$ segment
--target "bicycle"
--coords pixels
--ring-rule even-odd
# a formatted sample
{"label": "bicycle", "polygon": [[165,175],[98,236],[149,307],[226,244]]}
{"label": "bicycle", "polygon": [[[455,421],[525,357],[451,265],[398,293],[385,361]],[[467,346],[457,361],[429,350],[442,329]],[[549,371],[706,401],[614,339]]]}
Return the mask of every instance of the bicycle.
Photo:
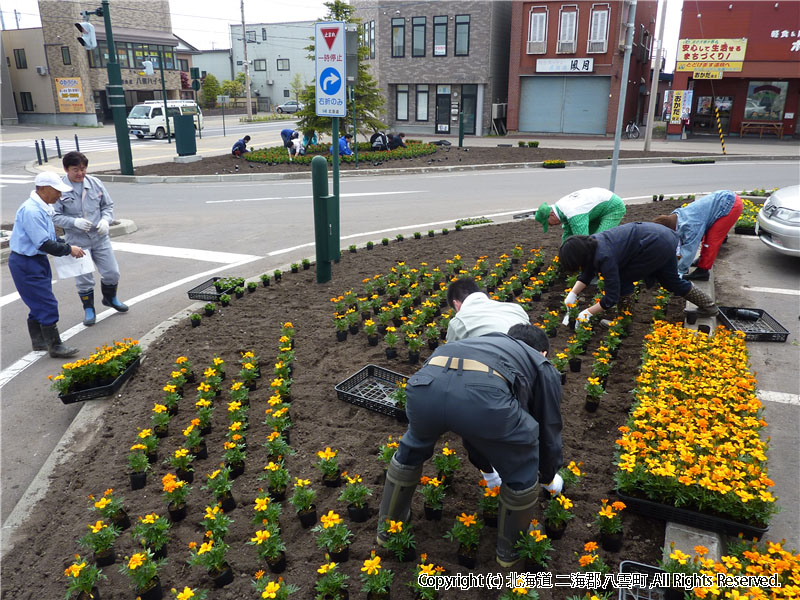
{"label": "bicycle", "polygon": [[626,135],[628,139],[638,139],[640,136],[640,130],[638,126],[634,121],[635,120],[630,120],[626,126],[625,131]]}

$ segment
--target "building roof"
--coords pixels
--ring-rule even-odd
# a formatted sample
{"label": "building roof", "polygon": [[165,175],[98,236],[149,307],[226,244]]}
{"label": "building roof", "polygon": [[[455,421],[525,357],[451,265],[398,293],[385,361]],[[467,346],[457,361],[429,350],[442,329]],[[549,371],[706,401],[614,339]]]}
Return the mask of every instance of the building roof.
{"label": "building roof", "polygon": [[198,49],[180,37],[173,33],[174,37],[178,40],[178,45],[176,49],[177,51],[188,54],[191,54],[200,52]]}
{"label": "building roof", "polygon": [[[113,27],[113,34],[115,42],[131,42],[150,43],[171,46],[178,46],[180,42],[178,38],[171,32],[127,28],[121,27]],[[96,36],[98,40],[106,40],[106,34],[104,25],[96,24],[95,27]]]}

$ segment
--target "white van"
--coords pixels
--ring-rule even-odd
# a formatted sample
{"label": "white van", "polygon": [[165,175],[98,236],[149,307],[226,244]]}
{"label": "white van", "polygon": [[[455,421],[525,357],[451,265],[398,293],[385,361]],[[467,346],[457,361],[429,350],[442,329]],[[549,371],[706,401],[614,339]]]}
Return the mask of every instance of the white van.
{"label": "white van", "polygon": [[[166,138],[166,121],[164,117],[164,100],[154,100],[138,104],[133,107],[127,118],[127,124],[130,134],[142,139],[146,136],[152,136],[158,139]],[[179,115],[190,115],[194,117],[195,129],[203,129],[203,117],[201,108],[192,100],[167,100],[167,107],[170,118],[170,133],[174,136],[174,116]]]}

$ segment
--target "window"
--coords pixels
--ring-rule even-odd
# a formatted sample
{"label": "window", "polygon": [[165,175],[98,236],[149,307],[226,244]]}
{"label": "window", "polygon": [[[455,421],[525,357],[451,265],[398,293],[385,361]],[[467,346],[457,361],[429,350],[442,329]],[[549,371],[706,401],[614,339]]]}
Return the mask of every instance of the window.
{"label": "window", "polygon": [[650,52],[652,44],[652,38],[649,31],[645,28],[643,24],[640,24],[640,62],[647,62],[650,58]]}
{"label": "window", "polygon": [[203,78],[204,79],[207,75],[207,71],[201,71],[201,78]]}
{"label": "window", "polygon": [[531,8],[529,15],[529,28],[526,54],[546,54],[547,36],[548,8],[543,6],[535,6]]}
{"label": "window", "polygon": [[164,68],[168,70],[176,70],[176,65],[174,57],[174,50],[170,47],[160,47],[163,54],[164,62]]}
{"label": "window", "polygon": [[375,22],[371,20],[370,25],[370,59],[375,59]]}
{"label": "window", "polygon": [[151,114],[151,118],[159,117],[163,115],[163,109],[160,107],[154,107],[152,110]]}
{"label": "window", "polygon": [[123,43],[118,43],[114,45],[116,45],[117,53],[118,57],[117,58],[120,68],[130,68],[129,56],[127,44]]}
{"label": "window", "polygon": [[246,41],[249,42],[256,42],[256,33],[253,29],[253,31],[246,31]]}
{"label": "window", "polygon": [[288,98],[290,97],[290,91],[289,89],[285,89],[283,92],[283,97]]}
{"label": "window", "polygon": [[266,28],[262,28],[261,30],[262,36],[262,41],[266,41],[267,39],[267,32]]}
{"label": "window", "polygon": [[20,92],[20,96],[21,110],[27,112],[31,112],[35,109],[32,101],[32,96],[30,92]]}
{"label": "window", "polygon": [[396,120],[401,121],[408,121],[408,104],[409,88],[408,84],[398,84],[396,87]]}
{"label": "window", "polygon": [[455,39],[454,56],[465,56],[469,54],[470,17],[469,15],[456,15],[455,20]]}
{"label": "window", "polygon": [[416,121],[427,121],[428,117],[429,85],[416,85]]}
{"label": "window", "polygon": [[277,70],[280,71],[289,71],[290,69],[290,59],[286,59],[281,58],[277,59]]}
{"label": "window", "polygon": [[257,59],[253,61],[254,71],[266,71],[266,59]]}
{"label": "window", "polygon": [[27,64],[26,57],[24,49],[14,49],[13,52],[15,58],[16,68],[19,69],[27,69]]}
{"label": "window", "polygon": [[750,81],[749,83],[744,115],[745,120],[779,121],[783,119],[784,108],[787,96],[788,82],[766,81]]}
{"label": "window", "polygon": [[433,25],[433,45],[433,56],[447,56],[447,16],[434,16]]}
{"label": "window", "polygon": [[62,60],[63,64],[66,65],[71,65],[71,59],[70,50],[68,46],[62,46],[61,48]]}
{"label": "window", "polygon": [[591,12],[590,22],[589,37],[587,49],[587,53],[603,53],[607,52],[608,46],[608,28],[610,9],[609,5],[594,5]]}
{"label": "window", "polygon": [[394,18],[391,20],[392,32],[392,57],[404,57],[405,53],[405,41],[404,37],[405,23],[405,18]]}
{"label": "window", "polygon": [[186,59],[178,59],[179,69],[181,71],[185,72],[189,72],[189,67],[188,60]]}
{"label": "window", "polygon": [[559,33],[556,53],[576,53],[576,42],[577,20],[578,15],[577,6],[573,5],[564,5],[560,10]]}
{"label": "window", "polygon": [[412,57],[425,57],[426,29],[426,17],[412,17]]}

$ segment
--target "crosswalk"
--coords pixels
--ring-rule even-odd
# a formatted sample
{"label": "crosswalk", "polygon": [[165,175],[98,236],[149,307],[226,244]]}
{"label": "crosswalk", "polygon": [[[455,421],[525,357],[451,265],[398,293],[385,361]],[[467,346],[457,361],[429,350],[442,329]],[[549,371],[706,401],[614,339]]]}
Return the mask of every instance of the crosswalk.
{"label": "crosswalk", "polygon": [[[77,148],[75,142],[74,138],[67,138],[59,141],[60,150],[62,154],[78,149],[85,153],[97,151],[117,150],[117,145],[116,138],[112,137],[105,138],[97,138],[82,140],[79,138]],[[29,148],[32,158],[36,159],[36,153],[34,140],[23,140],[21,141],[8,141],[0,144],[0,149],[5,152],[12,148]],[[58,153],[58,149],[55,139],[44,139],[45,147],[49,160],[57,159]],[[130,141],[131,146],[134,146],[145,143],[151,143],[151,140],[142,140],[131,138]],[[40,149],[42,141],[38,140]]]}
{"label": "crosswalk", "polygon": [[0,174],[0,188],[6,187],[7,184],[23,184],[32,185],[34,178],[33,176],[23,175],[14,175]]}

